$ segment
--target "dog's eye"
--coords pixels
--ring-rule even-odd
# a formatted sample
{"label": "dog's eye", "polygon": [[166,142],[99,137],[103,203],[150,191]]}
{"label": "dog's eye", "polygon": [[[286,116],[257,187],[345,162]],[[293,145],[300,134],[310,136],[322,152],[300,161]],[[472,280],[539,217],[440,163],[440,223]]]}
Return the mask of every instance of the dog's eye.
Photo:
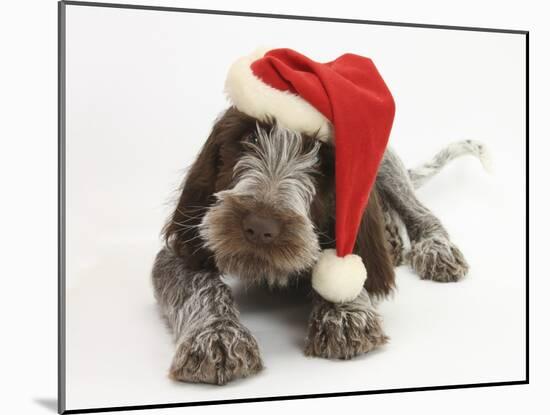
{"label": "dog's eye", "polygon": [[256,134],[252,133],[246,137],[244,141],[247,143],[253,144],[257,144],[258,143],[258,139]]}

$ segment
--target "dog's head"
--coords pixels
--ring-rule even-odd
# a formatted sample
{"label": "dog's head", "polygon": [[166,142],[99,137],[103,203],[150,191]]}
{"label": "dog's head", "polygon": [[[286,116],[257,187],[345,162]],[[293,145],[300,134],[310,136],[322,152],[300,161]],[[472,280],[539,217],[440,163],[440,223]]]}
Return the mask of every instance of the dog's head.
{"label": "dog's head", "polygon": [[186,178],[176,210],[165,228],[165,237],[170,247],[186,258],[190,266],[198,268],[213,267],[223,273],[232,274],[250,281],[266,281],[274,285],[285,285],[290,277],[303,275],[313,267],[322,248],[334,247],[334,145],[300,133],[282,128],[275,123],[258,121],[231,107],[217,121],[208,139]]}

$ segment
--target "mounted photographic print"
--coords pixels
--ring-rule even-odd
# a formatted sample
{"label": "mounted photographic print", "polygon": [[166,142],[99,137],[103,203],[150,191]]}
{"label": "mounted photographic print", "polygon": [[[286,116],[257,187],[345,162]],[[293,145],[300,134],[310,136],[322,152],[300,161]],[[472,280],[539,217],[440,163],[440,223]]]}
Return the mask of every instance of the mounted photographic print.
{"label": "mounted photographic print", "polygon": [[527,383],[528,283],[527,254],[528,32],[500,29],[456,27],[298,16],[67,1],[59,3],[60,309],[59,411],[69,413],[335,396]]}

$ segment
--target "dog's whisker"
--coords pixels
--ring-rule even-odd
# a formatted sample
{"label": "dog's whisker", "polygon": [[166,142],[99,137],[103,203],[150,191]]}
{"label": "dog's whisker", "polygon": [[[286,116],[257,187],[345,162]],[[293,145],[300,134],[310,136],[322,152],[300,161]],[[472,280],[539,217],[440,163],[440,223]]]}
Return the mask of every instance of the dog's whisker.
{"label": "dog's whisker", "polygon": [[[192,253],[191,255],[193,256],[193,255],[197,254],[198,251],[204,248],[204,246],[198,246]],[[198,236],[197,234],[197,237],[201,237],[203,236],[199,234]]]}
{"label": "dog's whisker", "polygon": [[195,213],[198,215],[199,215],[210,208],[208,207],[210,206],[196,207],[195,208],[186,206],[186,211],[182,211],[179,207],[176,207],[176,211],[181,214],[184,215],[188,215],[191,213]]}
{"label": "dog's whisker", "polygon": [[194,231],[191,229],[179,229],[173,232],[179,236],[183,237],[186,233]]}
{"label": "dog's whisker", "polygon": [[[192,238],[185,240],[184,239],[184,243],[188,243],[199,238],[201,238],[203,237],[199,234],[197,235]],[[203,247],[198,247],[201,248]]]}
{"label": "dog's whisker", "polygon": [[[190,205],[185,205],[186,209],[189,210],[195,211],[206,210],[210,208],[210,206],[206,206]],[[180,213],[184,213],[177,207],[176,206],[176,210],[180,212]]]}
{"label": "dog's whisker", "polygon": [[182,228],[190,229],[194,228],[198,228],[201,226],[199,222],[199,224],[186,224],[183,222],[178,222],[174,221],[173,223],[177,225]]}
{"label": "dog's whisker", "polygon": [[188,213],[180,211],[179,212],[181,216],[182,214],[182,216],[194,219],[195,218],[199,218],[203,215],[201,213],[193,214]]}
{"label": "dog's whisker", "polygon": [[188,219],[184,219],[181,223],[184,223],[199,219],[201,219],[203,215],[191,215],[183,214],[183,213],[181,214],[187,218]]}

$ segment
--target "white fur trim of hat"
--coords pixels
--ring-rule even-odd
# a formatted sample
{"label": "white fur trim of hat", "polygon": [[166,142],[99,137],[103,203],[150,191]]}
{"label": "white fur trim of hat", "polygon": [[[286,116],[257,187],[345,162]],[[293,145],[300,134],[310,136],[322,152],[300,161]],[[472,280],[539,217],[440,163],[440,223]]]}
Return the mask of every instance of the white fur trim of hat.
{"label": "white fur trim of hat", "polygon": [[329,120],[308,102],[298,95],[285,91],[278,90],[268,85],[261,80],[252,72],[251,65],[254,61],[264,56],[268,49],[259,49],[253,53],[240,58],[231,65],[225,83],[225,92],[236,108],[252,117],[265,121],[271,117],[275,118],[280,125],[288,129],[312,135],[316,135],[319,140],[326,141],[330,135],[331,125]]}

